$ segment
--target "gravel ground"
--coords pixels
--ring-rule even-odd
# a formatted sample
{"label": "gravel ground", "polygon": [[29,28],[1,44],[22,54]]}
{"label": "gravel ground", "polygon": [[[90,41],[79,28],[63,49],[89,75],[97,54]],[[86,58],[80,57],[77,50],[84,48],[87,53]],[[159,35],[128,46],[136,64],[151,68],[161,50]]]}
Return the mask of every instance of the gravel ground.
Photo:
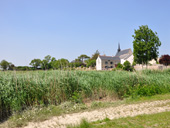
{"label": "gravel ground", "polygon": [[66,124],[67,125],[73,124],[71,125],[79,124],[81,120],[81,119],[85,118],[86,119],[90,122],[101,120],[105,119],[106,117],[110,119],[114,119],[124,117],[131,116],[131,117],[144,114],[151,114],[163,112],[168,111],[170,111],[170,100],[160,100],[162,101],[157,101],[141,103],[137,104],[127,105],[122,105],[117,107],[113,107],[91,111],[84,112],[71,114],[67,114],[63,116],[54,117],[50,119],[43,122],[39,122],[35,123],[36,122],[31,122],[24,128],[66,128]]}

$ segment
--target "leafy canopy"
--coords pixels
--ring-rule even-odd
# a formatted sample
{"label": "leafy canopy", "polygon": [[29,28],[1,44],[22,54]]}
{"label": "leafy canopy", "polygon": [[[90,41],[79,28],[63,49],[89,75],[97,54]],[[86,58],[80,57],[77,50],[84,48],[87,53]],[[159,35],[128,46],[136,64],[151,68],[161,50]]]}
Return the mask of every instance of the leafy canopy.
{"label": "leafy canopy", "polygon": [[36,69],[41,65],[41,60],[39,59],[33,59],[30,63],[30,65]]}
{"label": "leafy canopy", "polygon": [[154,32],[150,29],[149,29],[147,25],[143,26],[144,25],[140,26],[139,25],[139,29],[135,30],[135,34],[131,36],[134,37],[133,46],[134,61],[139,64],[148,64],[148,60],[149,61],[153,59],[157,60],[158,54],[159,54],[158,49],[160,45],[161,47],[161,43],[157,35],[157,32]]}
{"label": "leafy canopy", "polygon": [[129,61],[125,61],[123,65],[123,69],[127,71],[133,71],[133,67],[131,65]]}
{"label": "leafy canopy", "polygon": [[61,69],[65,68],[69,66],[69,61],[67,59],[61,58],[63,59],[56,60],[52,62],[52,65],[53,69]]}
{"label": "leafy canopy", "polygon": [[0,64],[0,66],[3,70],[7,70],[7,68],[8,68],[10,63],[8,61],[4,60],[2,60]]}
{"label": "leafy canopy", "polygon": [[90,58],[90,57],[84,54],[81,55],[77,58],[81,60],[80,61],[84,62],[86,60]]}
{"label": "leafy canopy", "polygon": [[170,65],[170,55],[162,55],[160,59],[159,58],[159,63],[165,65],[166,66]]}
{"label": "leafy canopy", "polygon": [[87,63],[87,67],[95,67],[96,65],[96,60],[100,54],[98,50],[96,50],[96,51],[88,61],[86,61]]}
{"label": "leafy canopy", "polygon": [[47,70],[45,69],[50,69],[51,67],[50,63],[51,59],[51,57],[52,56],[48,55],[46,56],[45,56],[43,60],[41,62],[41,68]]}

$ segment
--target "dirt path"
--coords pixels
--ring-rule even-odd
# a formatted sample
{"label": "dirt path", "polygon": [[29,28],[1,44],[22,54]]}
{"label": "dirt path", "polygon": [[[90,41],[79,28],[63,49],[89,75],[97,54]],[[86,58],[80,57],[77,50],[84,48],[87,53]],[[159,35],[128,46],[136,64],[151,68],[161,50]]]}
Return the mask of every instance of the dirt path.
{"label": "dirt path", "polygon": [[65,116],[54,117],[49,120],[42,122],[37,123],[33,122],[31,122],[24,128],[64,128],[69,124],[76,124],[80,123],[81,119],[84,118],[91,122],[99,120],[102,120],[106,118],[113,119],[130,116],[135,116],[143,114],[150,114],[157,113],[161,112],[170,111],[170,100],[161,100],[163,101],[159,101],[147,102],[138,104],[126,105],[122,105],[117,107],[113,107],[102,109],[86,112],[77,113],[64,115]]}

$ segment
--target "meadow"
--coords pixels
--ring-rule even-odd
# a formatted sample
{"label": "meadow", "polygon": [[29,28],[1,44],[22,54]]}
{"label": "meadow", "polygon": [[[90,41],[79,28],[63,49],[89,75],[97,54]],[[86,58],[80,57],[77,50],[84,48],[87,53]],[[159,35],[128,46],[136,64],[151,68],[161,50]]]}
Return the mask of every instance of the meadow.
{"label": "meadow", "polygon": [[105,118],[105,119],[101,121],[97,121],[92,123],[90,123],[84,119],[85,120],[82,120],[80,125],[76,126],[67,126],[67,128],[112,128],[110,127],[119,128],[144,128],[148,127],[153,128],[151,127],[158,128],[165,128],[169,127],[170,123],[169,120],[170,116],[170,112],[164,112],[155,114],[147,115],[141,115],[133,117],[129,117],[117,119],[111,120],[109,118]]}
{"label": "meadow", "polygon": [[152,95],[168,93],[170,92],[170,70],[158,71],[145,70],[138,72],[116,71],[63,71],[57,71],[35,71],[15,72],[17,71],[9,72],[0,72],[0,121],[4,120],[14,112],[20,112],[24,110],[29,107],[38,106],[58,105],[66,101],[71,101],[77,103],[81,103],[85,101],[85,99],[95,100],[100,99],[107,97],[121,99],[129,97],[134,98],[144,96],[152,96]]}

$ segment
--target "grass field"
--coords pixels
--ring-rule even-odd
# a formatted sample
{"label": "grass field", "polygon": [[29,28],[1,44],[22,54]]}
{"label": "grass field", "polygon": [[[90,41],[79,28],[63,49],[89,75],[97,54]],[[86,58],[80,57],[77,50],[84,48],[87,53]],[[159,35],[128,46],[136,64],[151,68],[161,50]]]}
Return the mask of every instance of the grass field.
{"label": "grass field", "polygon": [[116,98],[121,99],[125,98],[130,97],[134,98],[142,96],[150,96],[158,94],[162,94],[170,92],[170,70],[160,71],[156,71],[144,70],[146,71],[138,72],[114,71],[101,72],[93,71],[39,71],[17,72],[0,72],[0,120],[3,120],[9,116],[14,112],[20,112],[30,107],[39,106],[58,105],[66,101],[71,101],[76,103],[80,103],[87,99],[94,100],[101,99],[107,96],[111,98]]}
{"label": "grass field", "polygon": [[[111,102],[100,101],[100,102],[95,101],[91,102],[90,106],[88,106],[85,104],[75,104],[71,102],[65,102],[60,105],[57,106],[51,105],[47,107],[40,107],[42,106],[37,107],[29,108],[25,110],[20,113],[16,113],[11,116],[7,121],[1,124],[0,123],[0,128],[12,128],[21,127],[26,125],[30,122],[42,122],[46,120],[48,120],[52,117],[66,115],[64,114],[69,114],[87,112],[89,111],[90,112],[94,110],[105,109],[109,108],[110,107],[117,107],[123,105],[133,105],[143,103],[148,103],[156,101],[162,101],[170,99],[170,94],[160,94],[162,95],[158,95],[143,97],[133,98],[128,98],[123,100],[119,100]],[[95,123],[101,124],[104,122],[102,121],[100,121],[98,122]],[[165,103],[164,105],[166,105]]]}
{"label": "grass field", "polygon": [[134,117],[121,118],[119,119],[111,120],[107,118],[102,121],[98,121],[96,122],[90,123],[85,120],[82,120],[81,124],[77,126],[69,126],[66,128],[166,128],[170,127],[170,120],[169,122],[170,116],[170,112],[162,112],[164,113],[160,113],[148,115],[142,115]]}

